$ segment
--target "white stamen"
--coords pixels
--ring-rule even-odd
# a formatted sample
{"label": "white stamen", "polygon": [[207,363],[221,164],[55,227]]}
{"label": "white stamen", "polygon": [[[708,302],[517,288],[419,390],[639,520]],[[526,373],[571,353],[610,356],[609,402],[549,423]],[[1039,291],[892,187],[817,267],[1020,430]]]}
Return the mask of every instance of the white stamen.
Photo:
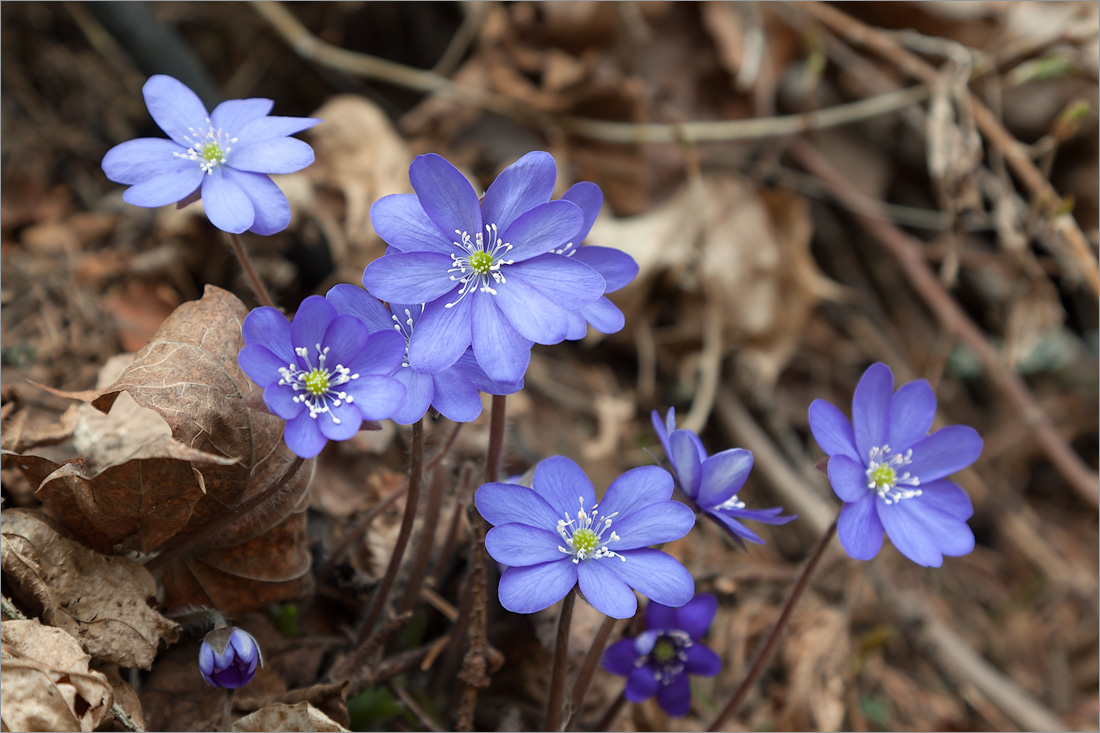
{"label": "white stamen", "polygon": [[919,487],[921,480],[907,471],[900,472],[903,467],[912,463],[912,450],[907,450],[904,454],[892,452],[888,444],[871,448],[866,473],[868,481],[867,487],[877,493],[888,505],[907,499],[919,497],[923,494],[920,488],[904,489],[897,486]]}
{"label": "white stamen", "polygon": [[[292,401],[306,405],[311,418],[316,419],[319,415],[328,413],[334,424],[341,424],[341,420],[331,412],[330,407],[338,407],[344,403],[353,404],[354,396],[336,388],[360,377],[358,373],[351,373],[350,369],[338,364],[329,369],[326,364],[330,348],[317,343],[315,347],[318,365],[314,366],[309,357],[310,351],[307,347],[295,347],[295,353],[306,362],[308,369],[302,369],[299,365],[292,363],[278,369],[281,376],[278,384],[291,387],[296,393]],[[325,392],[321,394],[313,394],[307,385],[307,379],[315,381],[321,380],[326,386]]]}
{"label": "white stamen", "polygon": [[[575,519],[570,517],[569,512],[565,513],[565,519],[558,520],[556,528],[566,546],[558,546],[559,551],[572,555],[572,563],[577,564],[582,560],[610,557],[616,557],[625,562],[626,557],[607,548],[607,544],[622,539],[615,531],[611,531],[607,538],[603,538],[604,533],[611,527],[613,518],[618,515],[618,511],[604,518],[599,518],[598,504],[593,505],[590,513],[585,511],[583,497],[579,497],[580,508]],[[595,545],[591,546],[594,540]]]}
{"label": "white stamen", "polygon": [[230,138],[224,131],[213,126],[210,118],[205,118],[208,128],[204,131],[191,127],[187,128],[190,134],[183,136],[189,147],[183,152],[172,152],[173,156],[198,162],[202,171],[208,174],[212,174],[214,168],[226,163],[231,149],[238,141],[237,137]]}
{"label": "white stamen", "polygon": [[[511,244],[503,242],[498,236],[496,224],[486,224],[484,233],[479,232],[472,238],[468,232],[456,230],[455,234],[461,239],[452,243],[461,250],[461,254],[452,254],[452,268],[448,270],[451,280],[459,283],[460,287],[458,299],[444,306],[450,308],[459,302],[470,292],[475,290],[493,295],[498,294],[493,285],[506,283],[506,278],[501,270],[502,266],[514,264],[514,260],[503,258],[505,254],[513,248]],[[471,262],[471,258],[478,255],[489,256],[490,262],[486,272],[477,272]]]}

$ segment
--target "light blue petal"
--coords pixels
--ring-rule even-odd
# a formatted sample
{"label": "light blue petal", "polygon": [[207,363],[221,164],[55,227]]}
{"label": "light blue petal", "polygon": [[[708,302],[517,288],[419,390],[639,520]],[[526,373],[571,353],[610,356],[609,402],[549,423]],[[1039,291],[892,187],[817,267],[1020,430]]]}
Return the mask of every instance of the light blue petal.
{"label": "light blue petal", "polygon": [[519,523],[548,530],[555,528],[558,521],[564,519],[564,515],[559,513],[541,496],[533,490],[520,485],[501,483],[487,483],[478,488],[475,494],[475,506],[483,518],[492,525],[498,526],[510,523]]}
{"label": "light blue petal", "polygon": [[265,117],[274,106],[273,100],[261,98],[250,98],[237,100],[227,100],[216,106],[210,116],[213,126],[223,132],[229,139],[236,138],[241,142],[251,142],[248,138],[239,138],[241,131],[244,126],[256,119]]}
{"label": "light blue petal", "polygon": [[900,501],[885,507],[880,505],[879,512],[891,541],[910,558],[919,563],[912,555],[902,549],[894,539],[893,528],[895,524],[907,525],[910,529],[909,537],[935,549],[940,554],[950,556],[961,556],[971,553],[975,546],[975,538],[972,531],[965,522],[931,501],[925,496]]}
{"label": "light blue petal", "polygon": [[[522,380],[530,361],[531,340],[525,338],[514,329],[497,306],[496,299],[486,294],[476,293],[464,298],[466,302],[473,300],[470,326],[473,354],[479,365],[490,379],[499,382],[512,382]],[[424,328],[421,324],[413,338]]]}
{"label": "light blue petal", "polygon": [[166,164],[161,168],[164,172],[135,185],[123,192],[123,200],[135,206],[150,208],[173,204],[186,198],[205,183],[206,177],[195,163],[182,160],[172,165]]}
{"label": "light blue petal", "polygon": [[432,375],[435,385],[433,407],[442,415],[455,422],[469,422],[475,420],[482,412],[482,402],[479,392],[470,381],[463,376],[459,370],[451,368]]}
{"label": "light blue petal", "polygon": [[434,252],[448,256],[461,250],[453,243],[458,239],[453,232],[442,232],[424,210],[416,194],[391,194],[380,199],[373,204],[370,210],[370,218],[376,232],[387,244],[403,252]]}
{"label": "light blue petal", "polygon": [[[512,327],[525,339],[544,344],[554,344],[560,342],[566,334],[568,323],[563,308],[549,299],[540,292],[522,280],[510,276],[507,282],[496,284],[497,295],[477,293],[479,300],[493,299]],[[475,305],[475,317],[478,310]]]}
{"label": "light blue petal", "polygon": [[400,368],[392,376],[406,387],[406,398],[401,408],[393,415],[392,419],[399,424],[409,425],[424,417],[435,395],[434,380],[432,375],[421,374],[411,367],[406,366]]}
{"label": "light blue petal", "polygon": [[625,325],[625,317],[621,310],[606,297],[601,297],[592,303],[581,307],[578,311],[584,320],[596,330],[605,334],[618,333]]}
{"label": "light blue petal", "polygon": [[[160,138],[138,138],[114,146],[105,154],[101,166],[107,178],[113,182],[130,185],[141,183],[165,175],[175,175],[189,168],[199,169],[199,165],[193,161],[182,159],[173,153],[183,154],[186,150],[172,140]],[[198,187],[197,182],[191,191]]]}
{"label": "light blue petal", "polygon": [[556,167],[552,156],[548,152],[534,151],[525,155],[501,172],[485,193],[482,203],[482,216],[485,224],[496,224],[499,231],[503,231],[520,215],[540,204],[546,203],[552,194],[556,179]]}
{"label": "light blue petal", "polygon": [[597,271],[603,278],[606,284],[605,293],[613,292],[629,284],[638,275],[639,267],[633,257],[617,249],[594,246],[585,246],[580,248],[572,255],[571,259],[587,265]]}
{"label": "light blue petal", "polygon": [[583,217],[578,207],[567,201],[558,200],[544,203],[524,213],[511,223],[508,228],[500,232],[500,239],[513,246],[507,254],[508,258],[518,262],[551,252],[569,242],[582,223]]}
{"label": "light blue petal", "polygon": [[842,455],[861,463],[866,459],[860,455],[856,445],[852,424],[844,414],[834,405],[822,399],[816,399],[811,404],[809,410],[809,424],[814,438],[828,456]]}
{"label": "light blue petal", "polygon": [[284,360],[283,367],[297,362],[291,343],[291,326],[287,318],[275,308],[263,306],[253,309],[246,317],[242,325],[243,338],[247,344],[255,344],[263,346],[269,349],[280,358]]}
{"label": "light blue petal", "polygon": [[340,284],[333,287],[326,293],[325,297],[336,309],[338,313],[353,316],[364,322],[371,332],[393,330],[395,325],[390,311],[379,300],[368,293],[362,288],[348,284]]}
{"label": "light blue petal", "polygon": [[553,456],[542,461],[536,466],[533,481],[533,491],[544,499],[555,512],[554,524],[567,513],[575,519],[582,504],[586,512],[591,512],[592,508],[597,502],[593,485],[580,467],[572,460],[563,456]]}
{"label": "light blue petal", "polygon": [[655,503],[669,501],[673,492],[673,480],[668,472],[658,466],[643,466],[628,470],[615,479],[604,494],[600,503],[601,514],[606,517],[615,512],[622,518],[645,507]]}
{"label": "light blue petal", "polygon": [[587,265],[566,256],[551,253],[539,255],[507,267],[505,271],[509,282],[517,278],[522,280],[538,290],[549,299],[558,305],[572,310],[592,302],[603,295],[605,284],[603,278],[593,269]]}
{"label": "light blue petal", "polygon": [[300,457],[307,459],[312,458],[319,454],[326,444],[327,440],[316,423],[315,419],[310,417],[308,411],[304,410],[299,416],[287,422],[284,429],[284,440],[291,451]]}
{"label": "light blue petal", "polygon": [[882,446],[887,443],[889,431],[889,419],[893,393],[893,374],[885,364],[875,363],[865,371],[856,387],[853,397],[852,419],[856,446],[860,457],[866,459],[872,448]]}
{"label": "light blue petal", "polygon": [[222,173],[242,189],[252,204],[255,216],[253,223],[249,230],[265,237],[285,230],[290,223],[291,209],[285,196],[275,183],[266,175],[239,171],[226,167]]}
{"label": "light blue petal", "polygon": [[625,553],[626,561],[620,561],[616,558],[608,558],[598,561],[611,569],[613,573],[630,586],[648,598],[671,607],[679,607],[690,601],[695,592],[694,582],[691,576],[681,563],[667,553],[653,549],[639,549]]}
{"label": "light blue petal", "polygon": [[[354,373],[361,371],[357,363],[366,350],[370,331],[361,321],[353,316],[337,314],[327,327],[321,343],[328,350],[325,365],[331,372],[338,365],[348,368]],[[387,372],[363,369],[370,373],[387,373],[397,366],[393,365]],[[314,362],[314,366],[320,366],[319,362]]]}
{"label": "light blue petal", "polygon": [[238,364],[248,377],[260,387],[266,387],[271,384],[278,382],[281,376],[278,370],[287,366],[288,362],[275,355],[271,350],[259,344],[251,344],[245,346],[238,355]]}
{"label": "light blue petal", "polygon": [[298,171],[310,165],[314,160],[314,152],[308,143],[293,137],[284,137],[248,143],[243,141],[228,154],[227,165],[238,170],[268,174],[284,174]]}
{"label": "light blue petal", "polygon": [[844,502],[855,502],[863,499],[872,492],[868,485],[868,478],[866,472],[866,467],[843,455],[836,455],[828,460],[828,474],[831,486],[838,497]]}
{"label": "light blue petal", "polygon": [[977,431],[968,426],[956,425],[943,428],[912,446],[912,462],[903,468],[924,482],[930,482],[947,476],[969,466],[977,460],[983,448],[983,442]]}
{"label": "light blue petal", "polygon": [[573,185],[562,195],[562,199],[572,202],[580,208],[583,218],[581,227],[571,241],[579,246],[587,236],[600,212],[603,201],[603,195],[599,186],[591,182],[583,181]]}
{"label": "light blue petal", "polygon": [[[390,376],[396,370],[400,368],[405,356],[405,341],[403,336],[394,330],[371,332],[365,346],[359,352],[349,355],[344,363],[353,373]],[[369,331],[364,324],[353,316],[341,315],[333,322],[342,324],[344,319],[349,319],[361,326],[363,331]],[[333,352],[337,350],[334,345]]]}
{"label": "light blue petal", "polygon": [[340,387],[354,398],[354,406],[358,408],[362,420],[381,420],[391,418],[403,404],[406,392],[405,386],[392,377],[375,375],[364,375]]}
{"label": "light blue petal", "polygon": [[845,504],[841,510],[837,530],[838,537],[847,554],[856,560],[870,560],[878,553],[882,545],[884,529],[877,512],[875,495],[868,493],[864,498],[856,502]]}
{"label": "light blue petal", "polygon": [[485,546],[490,556],[498,562],[511,567],[524,567],[562,560],[566,555],[558,547],[565,544],[557,533],[516,523],[499,525],[489,530],[485,538]]}
{"label": "light blue petal", "polygon": [[462,298],[449,309],[445,305],[456,295],[452,294],[428,303],[409,341],[409,364],[422,373],[432,374],[451,366],[469,348],[471,339],[470,308],[470,298]]}
{"label": "light blue petal", "polygon": [[566,317],[568,323],[565,338],[565,340],[575,341],[583,339],[587,334],[588,324],[581,310],[579,309],[575,311],[566,311]]}
{"label": "light blue petal", "polygon": [[250,121],[243,126],[237,135],[242,143],[250,143],[288,136],[310,128],[321,122],[322,119],[280,116],[266,116]]}
{"label": "light blue petal", "polygon": [[637,610],[637,600],[634,593],[627,584],[614,572],[613,567],[622,564],[617,557],[582,561],[577,566],[577,572],[580,589],[587,601],[598,611],[613,618],[621,619],[633,617]]}
{"label": "light blue petal", "polygon": [[563,598],[577,583],[577,567],[563,555],[563,560],[527,567],[508,567],[501,576],[498,591],[499,599],[504,608],[515,613],[532,613],[545,609]]}
{"label": "light blue petal", "polygon": [[701,464],[699,493],[696,498],[700,506],[709,507],[717,506],[728,500],[741,489],[748,477],[753,465],[753,454],[745,449],[736,448],[723,451],[707,458]]}
{"label": "light blue petal", "polygon": [[442,232],[453,235],[457,232],[467,232],[472,237],[482,231],[482,217],[478,197],[469,181],[452,165],[438,154],[419,155],[410,166],[410,180],[424,210]]}
{"label": "light blue petal", "polygon": [[197,95],[180,81],[165,75],[154,75],[149,78],[143,87],[143,95],[150,114],[159,127],[175,141],[185,147],[189,147],[196,141],[204,138],[210,126],[210,121],[205,107]]}
{"label": "light blue petal", "polygon": [[322,297],[314,295],[303,300],[291,323],[291,342],[294,346],[308,348],[308,361],[297,356],[301,368],[306,369],[318,367],[316,346],[320,344],[323,348],[325,335],[330,323],[339,315],[333,306]]}
{"label": "light blue petal", "polygon": [[448,273],[451,266],[451,259],[444,254],[424,252],[399,253],[385,255],[373,261],[365,268],[362,280],[365,288],[378,299],[389,302],[410,303],[428,303],[451,293],[457,285]]}
{"label": "light blue petal", "polygon": [[[691,531],[695,523],[695,513],[683,503],[675,501],[664,501],[651,504],[614,519],[611,527],[621,538],[610,543],[607,548],[616,552],[636,549],[679,539]],[[599,517],[609,516],[601,503]]]}
{"label": "light blue petal", "polygon": [[266,387],[263,394],[263,401],[271,412],[284,420],[291,420],[299,416],[306,408],[303,403],[294,398],[299,394],[289,386],[275,383]]}
{"label": "light blue petal", "polygon": [[[936,538],[929,533],[928,529],[916,513],[903,504],[911,504],[915,501],[920,502],[919,498],[902,501],[888,505],[881,499],[877,500],[878,516],[893,545],[905,556],[919,565],[927,567],[941,567],[943,562],[942,554],[937,545]],[[966,523],[956,522],[964,527]]]}
{"label": "light blue petal", "polygon": [[890,422],[888,442],[893,452],[903,452],[927,436],[932,426],[937,406],[937,400],[930,384],[922,379],[907,384],[901,387],[892,398],[890,412]]}
{"label": "light blue petal", "polygon": [[339,406],[330,401],[328,413],[318,415],[316,420],[322,434],[329,440],[342,441],[350,439],[360,430],[363,418],[357,405],[341,401]]}
{"label": "light blue petal", "polygon": [[707,517],[714,521],[729,534],[738,543],[743,540],[758,544],[765,544],[765,540],[746,526],[731,512],[707,508],[705,512]]}
{"label": "light blue petal", "polygon": [[973,516],[974,512],[973,504],[965,491],[952,481],[942,479],[935,481],[921,484],[922,500],[931,504],[960,520],[964,521]]}
{"label": "light blue petal", "polygon": [[255,219],[255,212],[251,200],[239,185],[225,176],[222,167],[211,169],[209,174],[202,177],[202,199],[204,208],[208,218],[215,226],[224,231],[238,234],[250,229]]}
{"label": "light blue petal", "polygon": [[696,441],[692,439],[695,434],[685,430],[677,430],[671,434],[669,441],[672,451],[670,462],[673,467],[682,490],[694,499],[698,497],[701,484],[701,461]]}

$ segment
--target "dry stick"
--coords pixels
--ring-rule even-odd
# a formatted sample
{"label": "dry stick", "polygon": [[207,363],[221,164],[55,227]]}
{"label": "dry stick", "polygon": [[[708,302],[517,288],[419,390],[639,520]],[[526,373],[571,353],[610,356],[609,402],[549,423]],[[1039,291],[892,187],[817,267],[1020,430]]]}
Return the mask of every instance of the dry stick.
{"label": "dry stick", "polygon": [[[330,672],[326,681],[341,681],[347,679],[349,683],[358,678],[374,679],[375,669],[366,667],[367,660],[391,635],[404,627],[412,617],[412,612],[407,611],[397,615],[385,622],[377,632],[368,636],[356,646],[352,653]],[[350,689],[355,685],[349,684],[349,695],[352,695]]]}
{"label": "dry stick", "polygon": [[831,540],[836,530],[839,514],[820,540],[785,604],[779,618],[753,663],[748,673],[730,700],[707,730],[718,731],[726,720],[735,712],[753,687],[764,669],[795,606],[808,585],[809,581]]}
{"label": "dry stick", "polygon": [[409,485],[405,483],[380,499],[356,521],[355,525],[344,534],[339,543],[332,551],[329,557],[318,572],[318,578],[326,578],[335,565],[352,544],[363,536],[377,517],[407,491]]}
{"label": "dry stick", "polygon": [[407,576],[404,595],[399,606],[400,610],[410,610],[419,599],[421,588],[431,556],[445,485],[445,474],[439,470],[431,473],[431,480],[422,525],[415,544],[414,553]]}
{"label": "dry stick", "polygon": [[599,661],[618,620],[607,616],[602,623],[588,651],[584,662],[576,677],[571,699],[571,711],[570,716],[566,723],[566,730],[575,730],[574,723],[579,722],[581,709]]}
{"label": "dry stick", "polygon": [[353,75],[381,80],[421,92],[433,93],[537,126],[558,128],[583,138],[626,144],[647,143],[678,144],[696,142],[760,139],[799,133],[812,129],[825,129],[864,120],[899,110],[926,99],[930,92],[926,84],[804,114],[738,120],[674,123],[625,123],[542,113],[507,96],[456,83],[443,76],[364,54],[345,50],[319,40],[284,7],[278,2],[253,2],[252,6],[300,56],[321,65]]}
{"label": "dry stick", "polygon": [[356,644],[361,646],[371,634],[376,624],[383,614],[398,573],[404,553],[411,535],[415,519],[423,466],[423,418],[413,423],[409,467],[409,478],[405,509],[396,542],[388,565],[379,587],[375,593],[365,621],[359,632]]}
{"label": "dry stick", "polygon": [[233,250],[253,291],[261,305],[275,307],[275,303],[259,277],[244,246],[239,234],[227,233]]}
{"label": "dry stick", "polygon": [[563,703],[566,671],[568,664],[568,651],[570,630],[576,594],[575,587],[563,599],[559,616],[546,714],[543,731],[560,731],[563,715]]}
{"label": "dry stick", "polygon": [[826,182],[835,197],[853,211],[864,228],[897,259],[911,284],[936,315],[946,332],[955,335],[977,353],[993,381],[1016,410],[1021,420],[1033,430],[1037,441],[1046,453],[1050,461],[1082,499],[1094,509],[1100,507],[1100,479],[1071,448],[1048,416],[1042,410],[1019,375],[1005,366],[996,350],[946,289],[924,259],[921,242],[893,225],[875,203],[859,195],[858,191],[804,140],[793,140],[790,149],[805,168]]}
{"label": "dry stick", "polygon": [[[1094,297],[1100,296],[1100,265],[1079,225],[1070,215],[1059,212],[1064,203],[1062,198],[1034,163],[1023,146],[1011,135],[983,102],[971,92],[971,103],[974,120],[984,137],[1003,155],[1015,174],[1054,221],[1055,225],[1066,241]],[[933,84],[938,76],[937,70],[914,54],[898,45],[890,34],[868,26],[830,5],[818,2],[803,2],[798,5],[806,12],[853,43],[869,48],[896,65],[905,73],[929,85]]]}
{"label": "dry stick", "polygon": [[395,684],[391,684],[390,687],[403,703],[417,718],[427,729],[436,733],[442,733],[442,729],[410,695],[403,685]]}
{"label": "dry stick", "polygon": [[305,461],[296,455],[284,471],[268,488],[230,509],[223,515],[185,536],[178,542],[143,564],[150,573],[158,570],[193,549],[203,541],[216,534],[277,494],[296,473]]}

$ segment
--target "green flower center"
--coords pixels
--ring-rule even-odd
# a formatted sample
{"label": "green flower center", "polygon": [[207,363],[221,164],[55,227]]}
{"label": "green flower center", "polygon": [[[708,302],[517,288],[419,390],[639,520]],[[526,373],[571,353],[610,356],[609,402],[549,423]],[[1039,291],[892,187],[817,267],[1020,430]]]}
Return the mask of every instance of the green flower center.
{"label": "green flower center", "polygon": [[888,465],[880,465],[871,472],[869,477],[877,486],[892,487],[896,485],[897,481],[897,474],[894,468]]}
{"label": "green flower center", "polygon": [[867,488],[875,492],[888,506],[902,500],[921,497],[920,479],[904,468],[913,462],[911,449],[901,453],[894,452],[888,444],[871,448],[866,469]]}
{"label": "green flower center", "polygon": [[203,159],[209,163],[220,162],[224,156],[220,145],[215,142],[207,142],[203,148],[201,155]]}
{"label": "green flower center", "polygon": [[585,555],[591,555],[599,544],[599,537],[591,529],[585,528],[580,528],[573,535],[573,546],[576,551]]}
{"label": "green flower center", "polygon": [[329,371],[314,368],[303,379],[307,392],[314,396],[320,396],[328,393],[330,388]]}
{"label": "green flower center", "polygon": [[469,263],[472,270],[479,275],[485,275],[489,273],[491,268],[494,263],[494,259],[492,255],[484,250],[472,253],[469,257]]}
{"label": "green flower center", "polygon": [[569,512],[564,513],[565,519],[558,520],[556,529],[564,544],[558,546],[559,551],[572,556],[572,562],[576,564],[583,560],[610,557],[617,557],[623,561],[627,560],[624,556],[609,549],[606,544],[620,540],[619,535],[613,530],[608,533],[617,512],[605,517],[600,515],[598,504],[586,512],[583,497],[579,497],[579,508],[576,517],[571,517]]}
{"label": "green flower center", "polygon": [[661,664],[667,663],[676,657],[678,653],[676,646],[666,639],[661,638],[655,645],[651,654],[654,660]]}

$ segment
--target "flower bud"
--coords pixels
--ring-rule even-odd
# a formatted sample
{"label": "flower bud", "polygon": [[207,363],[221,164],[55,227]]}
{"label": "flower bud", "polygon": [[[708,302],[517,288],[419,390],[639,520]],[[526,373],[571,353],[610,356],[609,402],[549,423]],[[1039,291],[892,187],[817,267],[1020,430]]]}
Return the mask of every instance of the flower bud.
{"label": "flower bud", "polygon": [[199,665],[200,671],[205,680],[214,687],[233,689],[243,686],[252,680],[258,665],[263,666],[262,654],[253,636],[239,628],[226,626],[215,629],[206,635],[199,649]]}

